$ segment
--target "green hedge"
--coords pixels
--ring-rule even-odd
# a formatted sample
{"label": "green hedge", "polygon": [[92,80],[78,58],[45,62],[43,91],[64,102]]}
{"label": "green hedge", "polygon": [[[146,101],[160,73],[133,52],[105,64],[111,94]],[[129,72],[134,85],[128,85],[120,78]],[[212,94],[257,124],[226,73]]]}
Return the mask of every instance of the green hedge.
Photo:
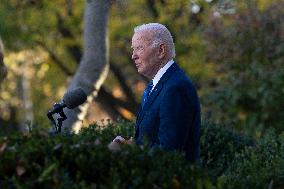
{"label": "green hedge", "polygon": [[244,135],[238,134],[229,129],[224,126],[218,126],[214,124],[209,122],[205,122],[202,127],[201,144],[201,159],[205,168],[206,166],[210,171],[212,177],[216,178],[222,175],[224,171],[228,169],[236,154],[241,152],[248,146],[254,146],[255,144],[254,140]]}
{"label": "green hedge", "polygon": [[257,146],[253,147],[246,147],[244,151],[241,153],[236,154],[236,158],[232,162],[228,168],[224,173],[219,179],[219,183],[223,183],[226,184],[227,188],[284,188],[284,134],[277,136],[274,131],[270,131],[262,140],[258,141]]}
{"label": "green hedge", "polygon": [[263,188],[269,185],[278,186],[283,185],[284,156],[283,149],[284,143],[282,135],[278,136],[272,133],[268,134],[266,139],[256,142],[249,138],[233,132],[221,126],[206,122],[202,125],[201,150],[202,167],[197,167],[186,162],[181,154],[162,151],[157,149],[151,150],[146,147],[139,147],[132,145],[125,146],[119,151],[110,151],[106,145],[117,135],[129,137],[133,135],[133,123],[121,122],[115,125],[109,124],[103,129],[94,124],[84,129],[77,135],[50,136],[44,132],[40,132],[35,130],[28,134],[18,134],[0,138],[0,188],[256,188]]}

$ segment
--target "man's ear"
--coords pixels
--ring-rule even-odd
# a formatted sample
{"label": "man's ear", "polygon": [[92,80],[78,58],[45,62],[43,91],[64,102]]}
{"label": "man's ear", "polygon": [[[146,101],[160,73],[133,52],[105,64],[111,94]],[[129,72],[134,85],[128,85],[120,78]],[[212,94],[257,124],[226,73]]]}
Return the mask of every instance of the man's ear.
{"label": "man's ear", "polygon": [[161,60],[162,59],[166,56],[166,48],[165,44],[160,44],[159,47],[158,52],[158,56]]}

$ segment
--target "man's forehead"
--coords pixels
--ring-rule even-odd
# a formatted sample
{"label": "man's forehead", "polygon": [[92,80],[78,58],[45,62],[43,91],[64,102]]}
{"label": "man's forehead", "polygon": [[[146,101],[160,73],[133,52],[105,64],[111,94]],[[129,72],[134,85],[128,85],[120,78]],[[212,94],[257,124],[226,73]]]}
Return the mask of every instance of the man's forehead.
{"label": "man's forehead", "polygon": [[139,33],[135,33],[132,38],[132,43],[135,42],[139,42],[150,41],[150,34],[147,32],[137,32]]}

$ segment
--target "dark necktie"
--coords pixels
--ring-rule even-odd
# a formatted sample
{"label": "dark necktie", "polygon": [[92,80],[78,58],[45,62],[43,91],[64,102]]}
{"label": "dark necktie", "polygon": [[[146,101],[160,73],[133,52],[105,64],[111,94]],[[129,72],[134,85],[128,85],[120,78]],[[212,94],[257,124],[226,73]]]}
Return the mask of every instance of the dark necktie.
{"label": "dark necktie", "polygon": [[153,86],[153,80],[151,80],[146,87],[143,94],[142,103],[142,109],[145,104]]}

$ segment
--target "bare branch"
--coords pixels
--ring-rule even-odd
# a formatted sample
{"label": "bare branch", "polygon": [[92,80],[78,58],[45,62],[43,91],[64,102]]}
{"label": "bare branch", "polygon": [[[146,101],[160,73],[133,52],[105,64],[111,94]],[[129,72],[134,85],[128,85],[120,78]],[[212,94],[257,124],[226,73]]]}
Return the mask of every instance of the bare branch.
{"label": "bare branch", "polygon": [[50,57],[63,72],[68,76],[71,76],[75,73],[73,72],[66,66],[64,64],[55,54],[55,53],[52,52],[44,43],[40,41],[36,41],[36,43],[42,47],[49,55]]}

